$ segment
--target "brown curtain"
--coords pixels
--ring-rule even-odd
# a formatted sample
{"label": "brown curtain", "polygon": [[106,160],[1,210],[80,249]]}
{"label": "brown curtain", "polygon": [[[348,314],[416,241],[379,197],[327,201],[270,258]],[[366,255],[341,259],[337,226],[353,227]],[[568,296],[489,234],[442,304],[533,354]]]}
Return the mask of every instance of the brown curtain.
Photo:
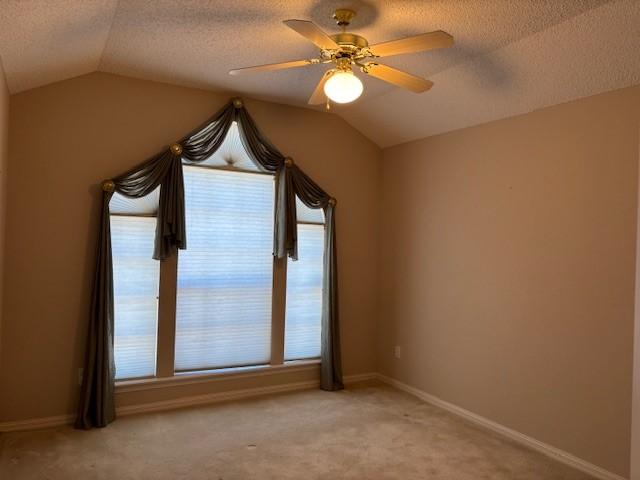
{"label": "brown curtain", "polygon": [[[336,200],[332,198],[295,165],[290,165],[288,169],[293,191],[307,207],[316,209],[323,208],[325,216],[325,244],[323,286],[321,334],[321,388],[328,391],[343,389],[342,379],[338,303],[338,285],[336,251],[335,218]],[[296,210],[295,205],[287,210],[293,225],[296,225]],[[297,250],[297,245],[293,245],[294,250]]]}
{"label": "brown curtain", "polygon": [[113,303],[113,271],[111,245],[109,202],[114,192],[133,198],[144,197],[160,186],[160,194],[153,259],[163,260],[175,253],[176,249],[187,249],[182,161],[199,162],[206,160],[221,146],[232,123],[237,122],[243,145],[258,167],[276,175],[276,188],[273,254],[280,258],[287,256],[297,260],[297,229],[295,195],[311,208],[323,208],[326,217],[321,352],[321,388],[327,390],[343,389],[341,369],[339,331],[335,234],[335,201],[296,166],[291,159],[284,156],[261,134],[240,99],[235,98],[210,119],[177,143],[138,166],[113,179],[104,182],[95,276],[93,286],[85,364],[76,427],[85,429],[105,426],[115,419],[114,387],[115,381],[115,369],[113,349],[114,326]]}

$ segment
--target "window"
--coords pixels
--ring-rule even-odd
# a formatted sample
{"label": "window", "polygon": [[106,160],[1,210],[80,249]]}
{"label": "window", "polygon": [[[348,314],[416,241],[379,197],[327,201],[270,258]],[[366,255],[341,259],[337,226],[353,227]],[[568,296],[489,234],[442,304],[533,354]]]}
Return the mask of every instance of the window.
{"label": "window", "polygon": [[285,341],[284,360],[291,360],[320,357],[320,349],[323,269],[324,237],[324,218],[321,210],[311,210],[298,200],[297,204],[298,218],[298,253],[300,258],[296,261],[288,260],[287,274],[285,326]]}
{"label": "window", "polygon": [[183,371],[266,364],[270,363],[271,337],[271,323],[274,178],[270,175],[229,171],[202,167],[184,166],[187,249],[179,252],[176,321],[175,371]]}
{"label": "window", "polygon": [[159,188],[143,199],[131,199],[115,193],[110,203],[114,276],[115,350],[117,380],[156,376],[165,377],[180,373],[265,365],[320,357],[324,240],[324,216],[322,210],[310,209],[297,200],[299,261],[273,258],[275,176],[258,170],[244,150],[237,127],[232,125],[222,145],[212,157],[197,165],[183,164],[185,195],[187,248],[168,261],[160,262],[152,259],[159,194]]}
{"label": "window", "polygon": [[115,318],[114,349],[117,379],[125,379],[155,375],[156,361],[157,326],[159,274],[159,263],[152,258],[156,218],[129,216],[111,216],[111,221],[114,291],[114,314]]}

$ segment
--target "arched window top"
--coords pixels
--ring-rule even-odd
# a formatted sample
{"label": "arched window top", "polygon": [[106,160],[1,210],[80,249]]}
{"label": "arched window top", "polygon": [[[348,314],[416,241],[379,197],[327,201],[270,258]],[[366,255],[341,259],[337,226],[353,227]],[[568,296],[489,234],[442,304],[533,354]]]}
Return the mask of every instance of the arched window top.
{"label": "arched window top", "polygon": [[159,204],[160,188],[159,186],[148,195],[136,198],[128,197],[117,192],[114,193],[109,204],[109,209],[111,214],[116,215],[153,216],[157,215],[158,206]]}
{"label": "arched window top", "polygon": [[[251,159],[241,140],[237,122],[233,121],[221,146],[206,160],[199,162],[192,162],[183,159],[183,165],[196,165],[214,167],[240,171],[269,173]],[[114,193],[109,205],[111,214],[123,215],[153,216],[157,214],[159,202],[160,186],[148,195],[136,198],[128,197],[117,192]],[[322,211],[314,211],[305,206],[298,200],[299,211],[308,211],[309,220],[322,222]]]}
{"label": "arched window top", "polygon": [[297,221],[304,223],[325,224],[324,211],[321,209],[313,209],[306,206],[300,199],[296,194],[296,199]]}
{"label": "arched window top", "polygon": [[[208,158],[203,161],[196,163],[199,165],[226,168],[231,168],[244,171],[267,172],[263,168],[255,163],[250,157],[241,139],[239,129],[236,121],[233,121],[229,129],[221,146]],[[183,160],[184,165],[195,164],[187,160]]]}

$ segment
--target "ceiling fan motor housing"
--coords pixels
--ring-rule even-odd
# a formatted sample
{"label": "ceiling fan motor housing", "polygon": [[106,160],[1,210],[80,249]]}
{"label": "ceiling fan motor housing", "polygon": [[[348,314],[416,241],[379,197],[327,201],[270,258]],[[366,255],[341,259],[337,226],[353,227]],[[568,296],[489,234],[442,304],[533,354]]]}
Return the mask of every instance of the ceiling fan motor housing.
{"label": "ceiling fan motor housing", "polygon": [[346,32],[346,28],[350,23],[356,12],[349,9],[337,9],[334,13],[333,17],[338,25],[344,29],[341,33],[330,35],[330,38],[338,44],[340,48],[338,51],[332,50],[323,52],[324,56],[334,58],[338,60],[344,58],[363,58],[369,54],[368,47],[368,41],[362,36],[352,33]]}
{"label": "ceiling fan motor housing", "polygon": [[353,63],[359,65],[361,60],[374,55],[369,51],[368,42],[364,37],[352,33],[344,32],[329,36],[339,45],[340,49],[335,49],[321,50],[321,57],[335,62],[338,70],[350,70]]}
{"label": "ceiling fan motor housing", "polygon": [[363,37],[359,35],[351,33],[344,32],[336,34],[329,36],[342,47],[353,48],[364,48],[369,46],[368,41]]}

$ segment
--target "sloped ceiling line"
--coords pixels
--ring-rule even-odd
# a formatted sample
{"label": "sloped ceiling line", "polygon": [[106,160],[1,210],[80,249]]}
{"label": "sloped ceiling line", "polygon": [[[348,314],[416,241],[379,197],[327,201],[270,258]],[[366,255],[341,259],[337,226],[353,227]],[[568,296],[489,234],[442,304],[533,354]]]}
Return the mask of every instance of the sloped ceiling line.
{"label": "sloped ceiling line", "polygon": [[120,0],[116,0],[116,2],[113,8],[113,12],[111,17],[111,21],[109,23],[108,30],[100,56],[97,69],[99,70],[103,62],[104,55],[110,40],[112,34],[113,26],[118,10],[120,6]]}

